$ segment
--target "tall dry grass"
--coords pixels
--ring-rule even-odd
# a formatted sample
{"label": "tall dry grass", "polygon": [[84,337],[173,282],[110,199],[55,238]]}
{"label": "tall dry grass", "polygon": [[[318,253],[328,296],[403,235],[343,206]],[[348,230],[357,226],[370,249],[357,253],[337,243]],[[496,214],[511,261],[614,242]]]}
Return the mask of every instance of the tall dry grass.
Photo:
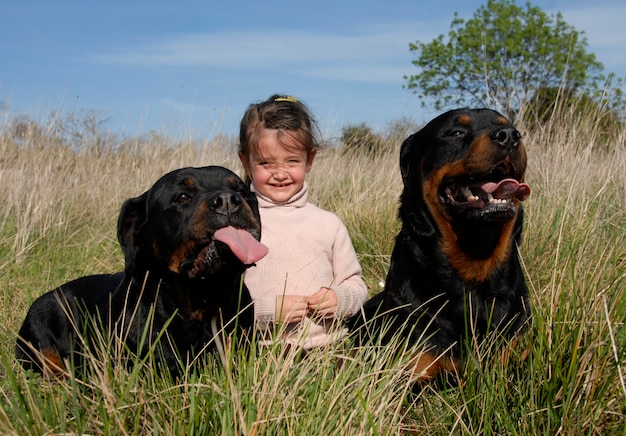
{"label": "tall dry grass", "polygon": [[[254,349],[246,353],[227,347],[221,356],[209,356],[205,370],[177,384],[152,372],[147,362],[128,374],[102,355],[91,359],[93,376],[83,384],[76,380],[54,385],[25,373],[12,360],[13,338],[31,301],[46,290],[79,275],[120,270],[123,260],[115,236],[117,214],[124,199],[141,194],[161,175],[173,168],[214,164],[240,170],[232,139],[220,137],[204,141],[159,137],[120,141],[108,149],[78,149],[48,134],[0,135],[0,309],[3,322],[0,332],[0,353],[4,366],[0,374],[0,431],[5,433],[178,434],[398,434],[407,432],[437,434],[594,434],[623,433],[626,420],[626,332],[623,325],[626,314],[626,131],[602,132],[591,115],[564,111],[543,125],[527,118],[517,122],[528,148],[529,164],[526,180],[532,187],[532,196],[525,202],[526,226],[520,251],[531,292],[535,325],[523,339],[532,346],[527,360],[515,359],[505,368],[489,364],[491,343],[477,346],[462,372],[460,385],[441,390],[429,386],[412,393],[402,368],[406,357],[389,347],[351,348],[350,340],[300,359],[279,349]],[[371,293],[379,292],[379,282],[384,280],[398,224],[396,210],[401,187],[397,153],[402,138],[394,138],[388,146],[396,151],[380,156],[344,156],[329,148],[318,156],[309,177],[312,201],[339,214],[349,229]]]}

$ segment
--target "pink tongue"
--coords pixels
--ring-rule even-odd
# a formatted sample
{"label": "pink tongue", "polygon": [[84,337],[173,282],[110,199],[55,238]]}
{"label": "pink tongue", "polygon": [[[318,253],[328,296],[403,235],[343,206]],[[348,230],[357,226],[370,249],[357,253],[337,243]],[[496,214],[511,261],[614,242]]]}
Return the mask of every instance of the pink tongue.
{"label": "pink tongue", "polygon": [[219,229],[214,234],[215,240],[221,241],[227,245],[236,257],[240,259],[244,264],[248,265],[256,262],[265,256],[268,252],[268,248],[259,242],[247,231],[230,226]]}
{"label": "pink tongue", "polygon": [[481,189],[487,193],[491,193],[494,198],[505,199],[514,197],[522,201],[523,201],[529,197],[531,191],[529,185],[524,183],[520,183],[514,179],[508,178],[496,183],[492,182],[488,182],[482,185]]}

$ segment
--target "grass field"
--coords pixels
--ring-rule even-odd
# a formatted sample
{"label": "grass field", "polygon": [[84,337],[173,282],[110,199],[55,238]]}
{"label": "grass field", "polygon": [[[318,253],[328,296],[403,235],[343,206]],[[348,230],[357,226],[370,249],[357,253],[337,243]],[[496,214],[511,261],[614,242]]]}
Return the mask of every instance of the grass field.
{"label": "grass field", "polygon": [[[281,434],[292,435],[315,434],[349,435],[364,434],[626,434],[626,146],[626,131],[602,132],[592,117],[582,120],[571,114],[542,125],[523,120],[517,124],[524,135],[529,157],[527,179],[533,193],[525,203],[526,225],[520,250],[530,289],[535,324],[522,340],[531,350],[525,361],[514,357],[505,367],[490,365],[491,343],[479,344],[463,369],[459,386],[440,389],[428,386],[414,393],[402,369],[407,356],[393,353],[390,347],[351,348],[349,340],[315,352],[300,360],[278,347],[240,351],[229,347],[208,359],[204,370],[175,383],[152,372],[149,362],[141,362],[130,373],[115,366],[117,348],[103,340],[102,352],[89,360],[91,375],[86,381],[50,382],[20,369],[13,359],[13,341],[28,307],[39,294],[77,276],[121,270],[123,258],[115,237],[116,218],[123,199],[141,194],[163,173],[182,166],[223,165],[239,172],[233,141],[220,136],[205,142],[158,137],[145,141],[127,140],[109,148],[73,147],[42,129],[17,135],[5,130],[0,138],[0,354],[0,434]],[[379,292],[399,224],[396,218],[397,198],[401,190],[397,152],[402,136],[388,131],[389,147],[396,151],[380,156],[344,156],[328,148],[318,158],[309,177],[313,202],[338,214],[348,226],[371,293]]]}

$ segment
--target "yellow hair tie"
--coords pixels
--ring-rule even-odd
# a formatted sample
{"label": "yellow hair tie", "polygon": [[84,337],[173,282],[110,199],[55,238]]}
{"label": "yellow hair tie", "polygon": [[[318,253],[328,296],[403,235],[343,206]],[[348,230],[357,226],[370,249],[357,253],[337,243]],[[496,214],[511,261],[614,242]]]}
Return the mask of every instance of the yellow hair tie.
{"label": "yellow hair tie", "polygon": [[297,98],[293,96],[289,96],[285,97],[281,97],[275,98],[275,102],[287,101],[288,102],[294,103],[298,102]]}

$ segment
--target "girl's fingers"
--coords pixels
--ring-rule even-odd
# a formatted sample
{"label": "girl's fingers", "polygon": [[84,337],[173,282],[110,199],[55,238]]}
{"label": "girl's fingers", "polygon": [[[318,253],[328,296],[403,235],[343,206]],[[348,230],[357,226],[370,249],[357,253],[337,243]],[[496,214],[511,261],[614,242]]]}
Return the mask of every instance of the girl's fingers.
{"label": "girl's fingers", "polygon": [[286,322],[299,322],[308,312],[307,297],[299,296],[286,295],[280,297],[277,301],[276,317],[279,321]]}

